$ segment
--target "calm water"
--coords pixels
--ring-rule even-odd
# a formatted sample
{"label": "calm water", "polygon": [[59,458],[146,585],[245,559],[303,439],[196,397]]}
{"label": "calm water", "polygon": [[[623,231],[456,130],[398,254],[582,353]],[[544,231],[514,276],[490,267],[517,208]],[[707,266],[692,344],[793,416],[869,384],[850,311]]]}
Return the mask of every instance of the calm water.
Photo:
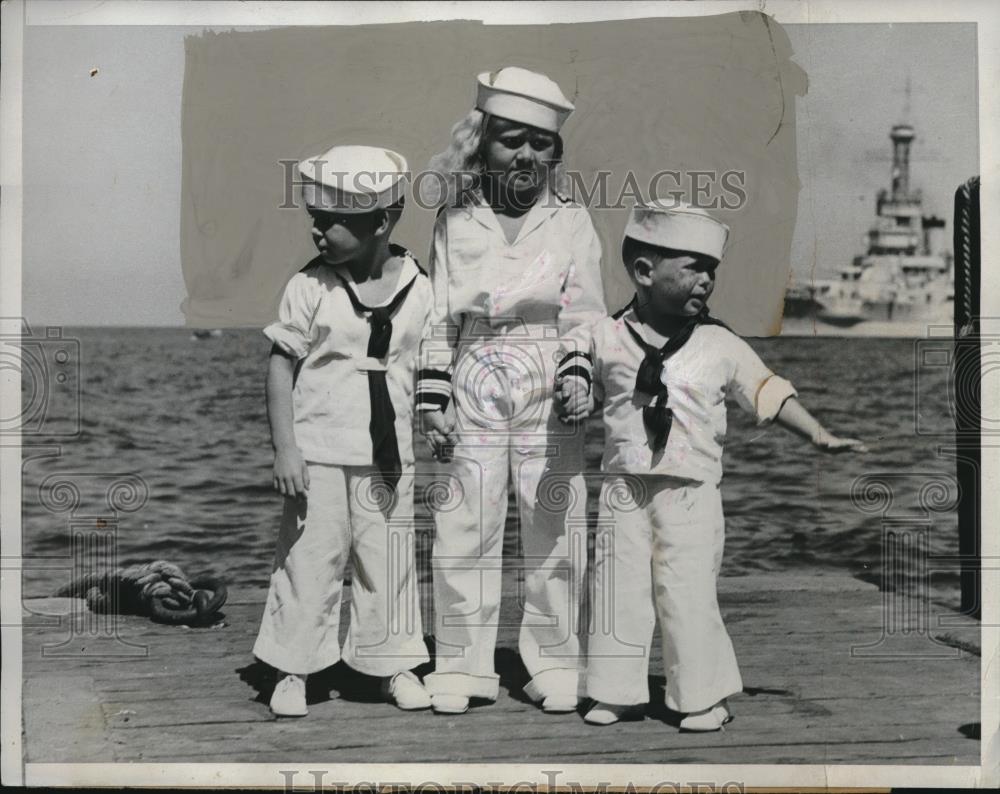
{"label": "calm water", "polygon": [[[229,331],[220,337],[197,342],[183,329],[68,329],[65,337],[79,341],[80,406],[72,399],[77,382],[71,373],[41,412],[23,466],[25,593],[46,595],[68,576],[72,531],[102,524],[118,531],[118,564],[164,559],[179,563],[190,575],[208,570],[235,584],[265,585],[270,569],[281,498],[271,491],[271,456],[262,389],[269,343],[259,331]],[[915,341],[894,339],[786,338],[750,341],[771,368],[797,385],[802,402],[833,431],[866,439],[872,450],[865,456],[825,456],[780,428],[758,429],[735,406],[731,410],[723,489],[728,524],[724,575],[802,570],[834,570],[862,576],[881,569],[881,517],[863,512],[851,502],[852,483],[861,476],[891,473],[898,511],[920,518],[918,494],[924,484],[943,480],[952,499],[954,462],[946,454],[953,445],[948,437],[916,434],[917,409],[921,425],[947,431],[947,369],[926,366],[915,378]],[[930,515],[930,545],[933,554],[957,554],[957,528],[953,509]],[[957,602],[957,577],[946,573],[933,579],[938,597]],[[599,424],[590,427],[591,466],[596,470],[602,444]],[[24,384],[26,409],[38,404],[32,384]],[[509,553],[517,553],[512,532]]]}

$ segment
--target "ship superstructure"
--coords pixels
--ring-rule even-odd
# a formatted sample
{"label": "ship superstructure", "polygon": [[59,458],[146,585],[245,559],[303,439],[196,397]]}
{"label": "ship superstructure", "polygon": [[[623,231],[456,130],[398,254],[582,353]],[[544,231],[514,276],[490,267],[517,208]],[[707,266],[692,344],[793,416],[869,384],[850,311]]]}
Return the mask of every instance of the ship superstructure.
{"label": "ship superstructure", "polygon": [[852,264],[841,269],[837,278],[792,287],[786,295],[785,314],[789,317],[811,317],[834,325],[849,326],[866,321],[951,321],[953,305],[952,255],[943,247],[945,222],[942,218],[923,214],[921,192],[910,187],[910,148],[915,136],[913,126],[898,123],[890,131],[893,148],[891,190],[880,189],[876,198],[876,219],[864,238],[867,253],[855,257]]}

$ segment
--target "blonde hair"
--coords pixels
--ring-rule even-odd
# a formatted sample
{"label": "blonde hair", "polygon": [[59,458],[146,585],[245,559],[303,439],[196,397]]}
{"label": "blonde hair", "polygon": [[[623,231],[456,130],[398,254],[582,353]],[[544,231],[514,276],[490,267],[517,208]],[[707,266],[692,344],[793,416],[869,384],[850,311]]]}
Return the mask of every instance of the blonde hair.
{"label": "blonde hair", "polygon": [[[421,199],[433,206],[468,206],[473,199],[482,197],[481,177],[485,171],[485,162],[482,155],[482,144],[490,116],[475,107],[452,127],[450,141],[447,149],[429,159],[428,169],[443,178],[433,181],[429,189],[421,188]],[[562,139],[557,135],[556,165],[548,170],[548,186],[550,191],[566,196],[569,192],[569,182],[562,159]]]}

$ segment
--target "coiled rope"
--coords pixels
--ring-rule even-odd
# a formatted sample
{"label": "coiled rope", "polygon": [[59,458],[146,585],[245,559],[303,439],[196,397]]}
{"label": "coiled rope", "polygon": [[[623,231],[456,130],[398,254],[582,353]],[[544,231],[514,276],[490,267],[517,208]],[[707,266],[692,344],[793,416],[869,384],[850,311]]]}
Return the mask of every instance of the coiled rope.
{"label": "coiled rope", "polygon": [[226,585],[216,577],[202,576],[189,581],[179,567],[166,561],[159,560],[150,563],[120,568],[103,574],[89,574],[74,581],[56,591],[56,596],[84,598],[91,611],[98,613],[131,614],[147,616],[155,621],[175,625],[206,625],[212,623],[227,597]]}

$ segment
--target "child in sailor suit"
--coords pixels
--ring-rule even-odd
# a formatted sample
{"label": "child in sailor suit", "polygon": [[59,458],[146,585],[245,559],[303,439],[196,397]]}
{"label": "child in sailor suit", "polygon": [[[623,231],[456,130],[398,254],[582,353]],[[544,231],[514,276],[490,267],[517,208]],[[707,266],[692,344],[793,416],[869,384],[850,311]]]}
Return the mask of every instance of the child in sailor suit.
{"label": "child in sailor suit", "polygon": [[730,717],[725,698],[743,690],[736,657],[718,607],[716,587],[724,546],[724,522],[720,490],[727,396],[762,423],[776,420],[827,450],[862,449],[860,442],[832,436],[796,402],[793,385],[770,371],[746,342],[706,313],[729,228],[690,206],[655,205],[637,208],[627,228],[622,254],[636,288],[636,297],[624,310],[577,334],[581,349],[562,360],[559,377],[561,391],[577,393],[578,418],[596,401],[601,403],[606,445],[601,468],[605,474],[595,548],[593,626],[588,642],[587,694],[597,702],[584,719],[601,725],[639,716],[649,698],[647,679],[649,652],[656,617],[660,618],[666,679],[666,706],[685,715],[682,730],[718,730]]}
{"label": "child in sailor suit", "polygon": [[[472,697],[495,700],[500,686],[494,660],[501,595],[501,554],[510,480],[516,490],[523,550],[525,604],[519,639],[519,652],[531,678],[524,691],[547,711],[573,712],[577,706],[580,672],[577,621],[586,557],[586,496],[583,478],[583,428],[560,422],[553,387],[558,353],[565,333],[604,315],[600,244],[586,209],[562,197],[552,177],[559,172],[559,127],[573,107],[548,77],[511,67],[479,77],[478,109],[452,131],[455,142],[474,140],[487,161],[482,190],[443,210],[437,218],[429,267],[435,289],[435,325],[448,331],[423,360],[416,407],[437,424],[428,437],[439,451],[446,439],[455,445],[446,470],[455,481],[455,506],[437,513],[434,561],[436,668],[425,680],[437,712],[462,713]],[[452,437],[439,431],[450,413]],[[522,201],[520,214],[508,211],[513,200]]]}
{"label": "child in sailor suit", "polygon": [[[321,156],[300,162],[305,203],[313,221],[313,236],[320,255],[289,281],[280,304],[278,320],[263,331],[273,343],[268,379],[268,411],[275,451],[274,484],[286,498],[273,571],[254,655],[282,673],[270,702],[276,716],[305,716],[305,677],[343,659],[351,668],[382,679],[384,697],[404,709],[429,708],[430,699],[410,669],[428,660],[421,627],[414,566],[412,408],[417,355],[433,304],[430,281],[409,253],[387,239],[401,211],[405,161],[395,152],[367,147],[335,147]],[[351,620],[343,651],[338,638],[345,569],[350,558],[353,564]],[[357,192],[364,179],[342,181],[343,176],[378,175],[368,191]]]}

